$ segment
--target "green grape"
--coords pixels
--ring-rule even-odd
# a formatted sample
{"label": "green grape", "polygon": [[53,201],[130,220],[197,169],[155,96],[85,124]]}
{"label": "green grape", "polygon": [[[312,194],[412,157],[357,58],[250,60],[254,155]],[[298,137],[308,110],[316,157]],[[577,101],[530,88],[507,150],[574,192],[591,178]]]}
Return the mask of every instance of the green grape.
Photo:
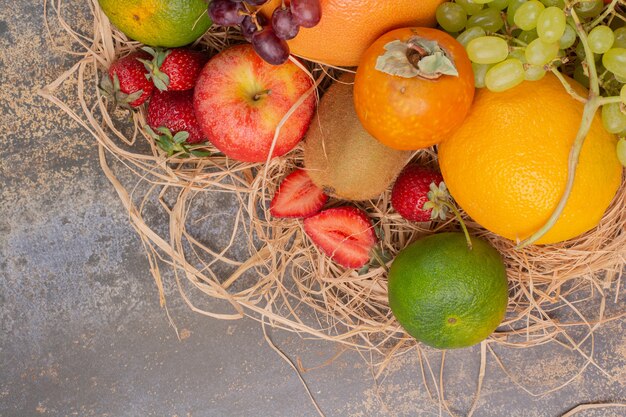
{"label": "green grape", "polygon": [[488,70],[485,76],[485,85],[490,91],[497,92],[505,91],[518,85],[523,82],[525,77],[524,68],[522,62],[514,58],[510,58],[493,66],[493,67]]}
{"label": "green grape", "polygon": [[524,69],[525,69],[525,79],[531,81],[535,81],[539,80],[545,76],[546,72],[546,71],[543,67],[534,65],[529,65],[527,64]]}
{"label": "green grape", "polygon": [[517,49],[512,49],[509,53],[508,58],[514,58],[519,60],[523,63],[526,63],[525,50],[524,48],[518,48],[520,49],[515,48]]}
{"label": "green grape", "polygon": [[486,36],[486,33],[484,29],[478,26],[470,28],[466,30],[457,37],[456,40],[465,47],[467,47],[467,45],[470,41],[479,37]]}
{"label": "green grape", "polygon": [[538,38],[531,42],[526,48],[525,55],[526,59],[529,64],[542,66],[548,63],[557,57],[559,50],[559,45],[557,42],[551,43],[546,43]]}
{"label": "green grape", "polygon": [[527,31],[522,31],[516,38],[520,40],[526,44],[528,44],[534,40],[538,38],[538,34],[536,30],[534,28],[533,30]]}
{"label": "green grape", "polygon": [[539,0],[547,7],[558,7],[559,9],[563,9],[565,5],[564,0]]}
{"label": "green grape", "polygon": [[607,51],[602,57],[602,62],[605,68],[610,71],[617,76],[624,78],[626,78],[626,48],[612,48]]}
{"label": "green grape", "polygon": [[473,0],[475,3],[480,4],[486,4],[491,2],[494,0]]}
{"label": "green grape", "polygon": [[457,32],[463,29],[467,22],[467,15],[464,9],[458,4],[450,2],[443,2],[436,10],[436,19],[439,25],[447,32]]}
{"label": "green grape", "polygon": [[573,78],[582,85],[586,88],[588,89],[590,85],[590,82],[588,76],[584,73],[584,69],[581,65],[577,65],[574,71]]}
{"label": "green grape", "polygon": [[621,89],[620,96],[621,100],[624,105],[626,105],[626,85],[623,85]]}
{"label": "green grape", "polygon": [[499,10],[491,8],[486,8],[473,15],[468,19],[467,26],[468,27],[480,26],[487,31],[492,32],[496,32],[504,26],[504,22],[500,14]]}
{"label": "green grape", "polygon": [[514,20],[515,25],[516,25],[523,30],[530,30],[536,27],[538,18],[540,14],[545,8],[543,4],[537,0],[530,0],[519,7],[515,13]]}
{"label": "green grape", "polygon": [[494,64],[503,61],[508,55],[509,51],[507,42],[503,39],[495,36],[483,36],[474,39],[469,42],[466,49],[469,57],[471,61],[480,64]]}
{"label": "green grape", "polygon": [[480,64],[472,63],[472,67],[474,75],[475,85],[476,88],[485,88],[485,78],[487,71],[493,66],[488,64]]}
{"label": "green grape", "polygon": [[626,139],[622,138],[618,140],[617,147],[617,153],[618,159],[623,166],[626,167]]}
{"label": "green grape", "polygon": [[583,19],[598,16],[602,12],[604,4],[603,5],[603,0],[583,0],[585,1],[580,1],[573,7],[579,17]]}
{"label": "green grape", "polygon": [[566,16],[562,9],[552,6],[543,10],[540,14],[537,21],[537,27],[536,29],[539,37],[546,43],[551,43],[559,41],[564,34],[566,27]]}
{"label": "green grape", "polygon": [[507,22],[509,26],[515,26],[514,17],[517,10],[520,6],[528,1],[529,0],[510,0],[510,2],[507,11]]}
{"label": "green grape", "polygon": [[588,37],[588,41],[590,49],[595,53],[602,54],[609,50],[612,46],[614,42],[615,37],[613,31],[607,26],[603,25],[599,25],[594,28],[589,32]]}
{"label": "green grape", "polygon": [[498,10],[503,10],[507,8],[510,2],[510,0],[494,0],[489,3],[488,2],[488,7],[497,9]]}
{"label": "green grape", "polygon": [[559,45],[560,49],[567,49],[571,47],[575,42],[577,38],[577,36],[576,32],[570,25],[566,25],[565,28],[564,32],[562,36],[559,41]]}
{"label": "green grape", "polygon": [[615,74],[613,74],[614,77],[619,83],[626,84],[626,77],[621,77]]}
{"label": "green grape", "polygon": [[602,106],[602,121],[605,128],[609,133],[617,134],[626,129],[626,115],[620,109],[620,103],[611,103]]}
{"label": "green grape", "polygon": [[618,28],[614,32],[614,42],[613,47],[618,48],[626,48],[626,26]]}
{"label": "green grape", "polygon": [[481,10],[482,10],[484,5],[476,3],[472,0],[456,0],[456,3],[463,7],[467,14],[469,15],[473,15],[477,13]]}

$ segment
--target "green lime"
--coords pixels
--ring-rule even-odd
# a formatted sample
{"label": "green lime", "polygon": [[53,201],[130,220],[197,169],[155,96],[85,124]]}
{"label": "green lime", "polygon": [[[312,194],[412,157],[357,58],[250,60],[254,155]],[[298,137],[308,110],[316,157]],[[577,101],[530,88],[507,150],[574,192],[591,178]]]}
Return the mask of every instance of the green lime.
{"label": "green lime", "polygon": [[207,3],[203,0],[99,0],[100,6],[113,25],[130,38],[150,46],[173,47],[183,46],[193,42],[205,33],[212,23],[207,12]]}
{"label": "green lime", "polygon": [[428,345],[441,349],[461,348],[473,345],[487,338],[498,326],[504,317],[508,302],[508,285],[505,266],[498,251],[482,239],[472,238],[472,250],[468,248],[465,236],[461,233],[440,233],[423,238],[411,244],[398,254],[391,267],[388,277],[388,294],[390,307],[397,320],[412,337]]}

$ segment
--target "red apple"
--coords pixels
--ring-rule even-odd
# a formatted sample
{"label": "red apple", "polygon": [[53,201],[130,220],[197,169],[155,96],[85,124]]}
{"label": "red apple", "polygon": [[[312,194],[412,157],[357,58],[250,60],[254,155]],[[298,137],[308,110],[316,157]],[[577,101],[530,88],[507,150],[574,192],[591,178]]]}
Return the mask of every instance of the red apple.
{"label": "red apple", "polygon": [[283,118],[301,97],[308,95],[281,127],[273,152],[272,157],[283,155],[293,149],[305,134],[314,114],[316,102],[315,95],[311,90],[313,83],[310,77],[296,65],[290,61],[278,66],[268,64],[256,54],[251,45],[239,45],[230,48],[213,57],[204,67],[197,81],[194,93],[194,107],[197,119],[208,140],[229,158],[246,162],[263,162],[267,160],[277,127]]}

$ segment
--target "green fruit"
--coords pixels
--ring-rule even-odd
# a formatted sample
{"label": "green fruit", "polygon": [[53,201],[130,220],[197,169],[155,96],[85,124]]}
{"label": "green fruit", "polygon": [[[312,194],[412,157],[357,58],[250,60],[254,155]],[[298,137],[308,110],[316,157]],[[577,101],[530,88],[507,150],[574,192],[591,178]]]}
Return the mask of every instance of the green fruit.
{"label": "green fruit", "polygon": [[411,157],[411,152],[392,149],[382,144],[365,131],[360,122],[354,109],[352,84],[353,76],[346,74],[337,82],[333,84],[323,96],[318,109],[318,114],[313,120],[304,145],[304,166],[313,182],[327,194],[342,199],[356,201],[373,199],[382,194],[397,176]]}
{"label": "green fruit", "polygon": [[499,253],[484,240],[472,238],[473,249],[469,250],[464,233],[440,233],[423,238],[411,244],[399,253],[393,263],[388,275],[388,294],[390,307],[397,320],[411,336],[427,345],[441,349],[463,348],[476,344],[488,337],[498,326],[504,317],[508,301],[508,286],[505,266]]}
{"label": "green fruit", "polygon": [[203,35],[212,23],[207,13],[207,3],[203,0],[99,0],[100,6],[113,25],[130,38],[138,41],[147,45],[173,48],[186,45],[193,42]]}

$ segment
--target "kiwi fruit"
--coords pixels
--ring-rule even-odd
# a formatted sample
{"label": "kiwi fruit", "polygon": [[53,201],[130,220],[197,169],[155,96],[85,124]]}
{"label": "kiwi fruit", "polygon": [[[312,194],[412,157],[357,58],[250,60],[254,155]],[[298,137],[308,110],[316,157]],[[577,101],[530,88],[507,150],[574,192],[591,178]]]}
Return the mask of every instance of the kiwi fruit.
{"label": "kiwi fruit", "polygon": [[354,109],[353,97],[352,74],[344,74],[339,81],[334,83],[323,96],[319,104],[317,116],[313,118],[310,129],[304,143],[304,166],[313,182],[331,196],[347,200],[357,201],[375,199],[387,189],[411,158],[412,152],[392,149],[380,143],[363,128]]}

